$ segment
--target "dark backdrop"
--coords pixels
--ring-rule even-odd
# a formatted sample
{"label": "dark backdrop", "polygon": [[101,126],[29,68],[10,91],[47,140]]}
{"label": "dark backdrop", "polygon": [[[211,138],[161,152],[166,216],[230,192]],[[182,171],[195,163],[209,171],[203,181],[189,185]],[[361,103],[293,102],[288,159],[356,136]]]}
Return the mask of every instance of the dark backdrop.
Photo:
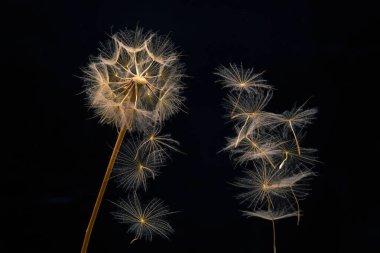
{"label": "dark backdrop", "polygon": [[157,238],[151,243],[139,241],[130,246],[131,235],[125,233],[127,227],[117,223],[109,213],[116,209],[109,201],[126,195],[113,182],[109,185],[94,229],[88,252],[272,252],[271,224],[263,220],[242,218],[240,212],[241,207],[234,198],[237,191],[226,182],[232,181],[237,172],[233,170],[227,154],[215,154],[225,145],[224,137],[232,134],[232,126],[225,123],[223,118],[222,99],[225,93],[215,81],[214,70],[218,65],[239,62],[265,72],[264,77],[277,89],[268,109],[279,112],[292,107],[295,102],[301,103],[313,95],[308,105],[319,107],[318,119],[309,129],[305,145],[318,148],[321,164],[317,166],[318,177],[313,180],[311,195],[301,203],[304,213],[299,228],[294,219],[277,222],[278,252],[359,252],[376,251],[374,243],[379,234],[378,212],[376,174],[378,159],[370,154],[371,149],[363,140],[374,140],[377,135],[371,136],[373,118],[363,116],[366,109],[360,99],[372,92],[369,88],[378,81],[369,78],[367,73],[376,72],[377,66],[368,64],[378,53],[378,41],[374,37],[378,19],[375,15],[375,8],[368,8],[364,2],[280,1],[276,3],[265,1],[142,1],[11,1],[3,11],[2,47],[2,77],[3,112],[2,123],[13,131],[3,131],[4,146],[6,151],[2,171],[1,229],[6,235],[1,237],[0,252],[79,252],[89,218],[116,136],[115,128],[98,124],[91,111],[86,107],[80,68],[86,66],[89,55],[96,55],[99,43],[107,40],[110,34],[126,27],[134,29],[136,25],[169,35],[182,52],[188,75],[186,93],[188,114],[178,114],[167,123],[165,130],[181,142],[181,149],[188,155],[174,154],[173,160],[158,179],[151,183],[147,196],[156,196],[164,199],[171,209],[182,211],[172,216],[171,222],[176,231],[169,241]]}

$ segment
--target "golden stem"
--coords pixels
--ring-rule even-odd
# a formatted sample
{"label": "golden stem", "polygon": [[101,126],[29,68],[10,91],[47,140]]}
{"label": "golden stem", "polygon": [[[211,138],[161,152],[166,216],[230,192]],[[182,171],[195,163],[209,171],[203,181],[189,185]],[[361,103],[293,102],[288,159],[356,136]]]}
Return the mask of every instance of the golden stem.
{"label": "golden stem", "polygon": [[294,192],[292,187],[290,187],[291,191],[296,202],[297,208],[297,225],[299,225],[300,221],[300,208],[298,200]]}
{"label": "golden stem", "polygon": [[276,234],[275,229],[275,224],[273,219],[272,221],[273,236],[273,252],[276,253],[276,239],[275,232]]}
{"label": "golden stem", "polygon": [[88,226],[86,230],[85,237],[82,246],[81,253],[86,253],[93,228],[102,199],[104,195],[110,176],[116,160],[120,147],[125,135],[127,128],[123,127],[119,133],[118,137],[113,150],[103,181],[97,197],[95,205],[93,209],[92,213]]}
{"label": "golden stem", "polygon": [[298,155],[302,154],[301,153],[299,143],[294,130],[290,119],[289,121],[288,121],[292,132],[295,139],[296,144],[297,148]]}

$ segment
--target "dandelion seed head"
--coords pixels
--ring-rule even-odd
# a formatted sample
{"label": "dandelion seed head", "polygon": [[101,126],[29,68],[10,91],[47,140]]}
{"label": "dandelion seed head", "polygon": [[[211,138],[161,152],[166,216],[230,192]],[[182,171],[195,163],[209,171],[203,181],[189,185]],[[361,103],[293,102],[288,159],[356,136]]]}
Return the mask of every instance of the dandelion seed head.
{"label": "dandelion seed head", "polygon": [[87,84],[86,89],[90,106],[94,108],[102,123],[112,124],[119,128],[127,127],[131,131],[135,130],[142,131],[154,124],[160,124],[166,119],[181,109],[183,100],[182,94],[183,86],[182,80],[183,74],[183,66],[179,61],[179,57],[168,37],[149,32],[145,32],[141,29],[121,31],[111,36],[111,40],[103,48],[99,56],[94,58],[84,71]]}

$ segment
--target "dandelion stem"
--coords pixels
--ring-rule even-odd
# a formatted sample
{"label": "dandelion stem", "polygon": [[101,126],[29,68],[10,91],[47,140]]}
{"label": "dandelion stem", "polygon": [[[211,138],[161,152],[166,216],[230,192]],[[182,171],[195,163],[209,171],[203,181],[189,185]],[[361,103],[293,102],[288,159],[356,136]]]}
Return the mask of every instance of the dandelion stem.
{"label": "dandelion stem", "polygon": [[292,125],[291,120],[287,121],[289,122],[289,125],[295,139],[296,144],[297,148],[298,155],[299,155],[301,154],[300,149],[299,143],[294,130]]}
{"label": "dandelion stem", "polygon": [[276,235],[275,235],[276,233],[275,228],[275,224],[273,219],[272,221],[273,236],[273,252],[276,253]]}
{"label": "dandelion stem", "polygon": [[116,160],[120,147],[125,135],[127,128],[123,127],[120,131],[116,142],[110,159],[109,162],[102,184],[97,197],[95,205],[93,209],[92,213],[88,226],[86,230],[85,237],[82,246],[81,253],[86,253],[93,228],[97,215],[98,211],[104,195],[110,176]]}
{"label": "dandelion stem", "polygon": [[296,202],[297,208],[297,226],[299,225],[300,221],[300,208],[298,200],[295,194],[295,192],[294,192],[292,187],[290,187],[291,191]]}

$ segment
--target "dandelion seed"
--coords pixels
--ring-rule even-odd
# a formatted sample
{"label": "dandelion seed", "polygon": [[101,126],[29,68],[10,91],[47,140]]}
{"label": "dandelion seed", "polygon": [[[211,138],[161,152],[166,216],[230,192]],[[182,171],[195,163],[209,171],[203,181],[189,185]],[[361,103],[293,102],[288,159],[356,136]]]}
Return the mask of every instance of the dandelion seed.
{"label": "dandelion seed", "polygon": [[154,129],[145,134],[144,140],[139,143],[136,153],[135,158],[140,154],[138,153],[145,153],[149,155],[147,156],[152,156],[152,159],[157,161],[164,162],[168,158],[170,158],[168,151],[173,151],[180,152],[177,146],[179,146],[179,142],[171,138],[170,134],[160,134],[160,129]]}
{"label": "dandelion seed", "polygon": [[215,74],[222,78],[218,81],[223,84],[225,88],[228,88],[234,91],[242,91],[249,92],[254,91],[258,88],[271,89],[271,86],[266,84],[266,81],[261,78],[262,73],[254,73],[252,68],[244,69],[241,63],[239,67],[238,65],[229,63],[229,67],[221,66],[217,68]]}
{"label": "dandelion seed", "polygon": [[237,195],[237,198],[243,203],[248,202],[248,207],[254,207],[254,209],[261,207],[267,203],[268,198],[272,199],[278,197],[287,199],[289,196],[291,191],[290,187],[295,186],[295,181],[292,185],[290,180],[286,181],[288,182],[282,181],[287,177],[286,173],[282,170],[278,170],[268,169],[264,166],[265,167],[260,167],[254,166],[254,169],[244,171],[244,177],[238,178],[234,185],[245,190],[244,192]]}
{"label": "dandelion seed", "polygon": [[154,179],[159,175],[159,168],[163,166],[162,160],[157,159],[163,155],[155,155],[155,153],[159,153],[163,151],[159,150],[152,150],[149,152],[139,152],[139,147],[142,142],[141,140],[129,139],[121,148],[117,162],[114,169],[114,176],[117,180],[118,184],[127,190],[136,190],[142,187],[146,192],[147,186],[147,181],[150,177]]}
{"label": "dandelion seed", "polygon": [[170,234],[174,233],[174,230],[170,224],[166,221],[166,217],[172,213],[163,203],[163,201],[156,199],[151,200],[145,207],[142,206],[138,198],[136,193],[134,193],[133,196],[129,196],[127,200],[121,200],[117,203],[114,204],[119,207],[119,211],[114,213],[114,217],[122,223],[129,225],[128,233],[134,234],[134,239],[130,243],[140,239],[144,239],[148,241],[152,241],[154,235],[158,235],[164,238],[169,239]]}
{"label": "dandelion seed", "polygon": [[244,69],[241,63],[239,68],[236,64],[230,64],[230,67],[221,66],[217,68],[215,74],[222,78],[217,82],[221,82],[224,86],[224,88],[229,88],[233,92],[238,91],[237,97],[235,97],[231,107],[231,118],[234,114],[235,110],[239,103],[243,92],[248,93],[252,92],[257,93],[261,92],[261,89],[271,89],[271,86],[266,84],[265,80],[261,79],[261,74],[263,73],[255,74],[253,73],[253,69]]}
{"label": "dandelion seed", "polygon": [[306,167],[288,168],[280,170],[267,169],[265,166],[261,167],[255,166],[253,170],[246,170],[243,177],[238,178],[234,184],[237,187],[244,189],[245,191],[237,195],[237,198],[243,203],[248,203],[248,207],[253,207],[255,210],[257,207],[262,208],[269,201],[271,202],[279,198],[289,203],[296,202],[298,212],[300,213],[300,209],[298,201],[307,195],[307,181],[305,180],[315,175]]}
{"label": "dandelion seed", "polygon": [[311,123],[311,122],[315,117],[316,112],[317,114],[317,109],[310,109],[304,110],[302,106],[298,108],[294,107],[291,111],[286,111],[282,114],[272,114],[272,119],[274,124],[278,125],[282,125],[290,130],[296,143],[298,155],[301,155],[301,149],[297,135],[295,131],[296,128],[302,128],[307,125]]}

